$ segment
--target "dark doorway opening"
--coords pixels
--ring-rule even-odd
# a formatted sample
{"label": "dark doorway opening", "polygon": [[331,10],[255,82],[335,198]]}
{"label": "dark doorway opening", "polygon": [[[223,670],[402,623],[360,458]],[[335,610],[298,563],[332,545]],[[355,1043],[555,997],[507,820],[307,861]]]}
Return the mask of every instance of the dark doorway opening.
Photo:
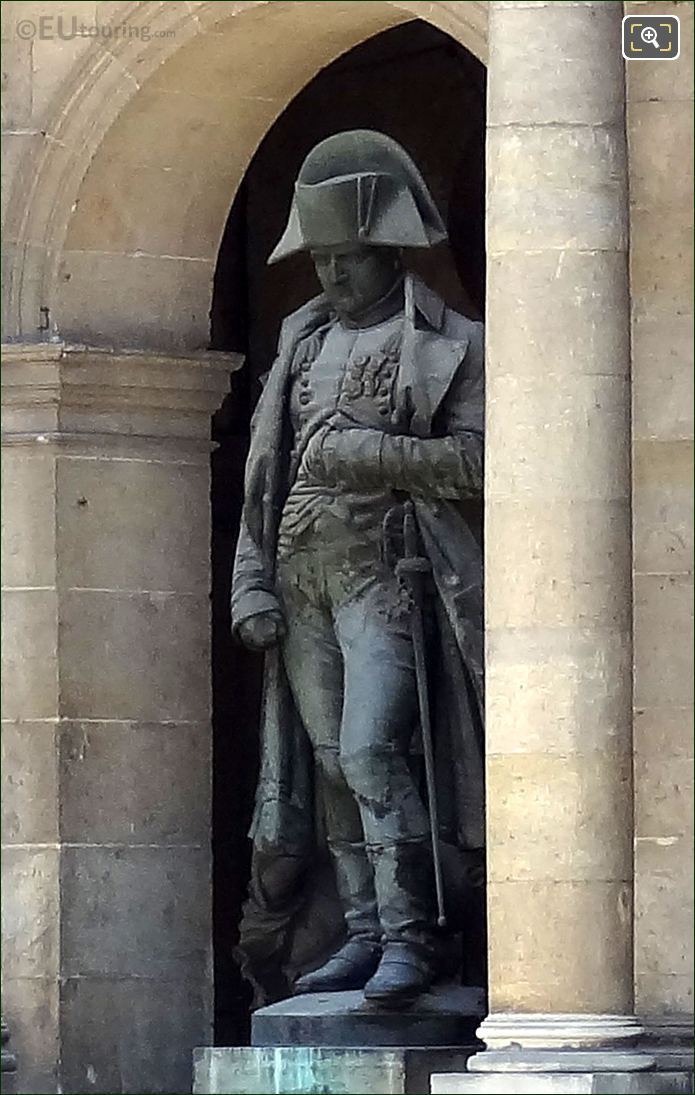
{"label": "dark doorway opening", "polygon": [[248,1042],[250,997],[234,957],[240,914],[248,879],[250,849],[246,836],[252,809],[258,762],[258,720],[261,661],[231,641],[228,601],[231,569],[239,524],[250,415],[261,390],[258,379],[271,365],[281,319],[319,290],[309,259],[301,255],[269,269],[264,263],[284,228],[296,174],[306,153],[322,138],[344,129],[374,128],[399,140],[420,167],[447,222],[450,244],[408,262],[452,307],[475,319],[483,316],[485,280],[484,195],[485,67],[453,39],[423,21],[414,20],[369,39],[326,68],[293,100],[260,144],[231,209],[218,258],[211,312],[211,348],[245,352],[246,365],[233,379],[232,392],[214,419],[214,439],[219,445],[212,459],[213,685],[213,926],[215,993],[215,1039],[218,1045],[239,1045]]}

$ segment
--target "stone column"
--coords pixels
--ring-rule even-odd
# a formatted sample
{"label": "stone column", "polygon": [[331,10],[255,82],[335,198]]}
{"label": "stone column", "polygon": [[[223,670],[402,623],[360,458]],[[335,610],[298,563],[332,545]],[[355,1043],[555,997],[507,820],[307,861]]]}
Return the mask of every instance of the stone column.
{"label": "stone column", "polygon": [[488,308],[486,535],[487,684],[487,759],[490,1015],[479,1032],[489,1049],[474,1059],[473,1070],[621,1070],[649,1068],[650,1060],[629,1050],[640,1031],[633,1013],[632,921],[630,381],[627,269],[627,189],[620,3],[494,2],[490,4],[488,171]]}
{"label": "stone column", "polygon": [[211,1040],[212,997],[210,827],[211,741],[210,719],[209,488],[210,416],[223,400],[238,359],[218,353],[176,358],[149,353],[113,353],[48,345],[3,348],[3,825],[4,1009],[19,1064],[18,1090],[26,1092],[190,1091],[191,1049]]}

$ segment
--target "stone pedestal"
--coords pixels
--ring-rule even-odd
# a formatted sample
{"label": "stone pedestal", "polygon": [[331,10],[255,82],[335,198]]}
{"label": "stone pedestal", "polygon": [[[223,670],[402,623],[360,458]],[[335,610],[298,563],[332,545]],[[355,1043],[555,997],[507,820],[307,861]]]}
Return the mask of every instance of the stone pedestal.
{"label": "stone pedestal", "polygon": [[311,1095],[329,1092],[333,1095],[401,1095],[428,1092],[431,1073],[453,1068],[461,1070],[479,1045],[474,1030],[485,1010],[483,990],[450,985],[436,987],[409,1008],[390,1012],[367,1004],[361,991],[313,994],[292,998],[258,1010],[252,1018],[252,1048],[201,1048],[194,1053],[194,1091],[199,1095],[264,1095],[270,1091],[290,1095]]}
{"label": "stone pedestal", "polygon": [[472,1047],[426,1048],[342,1048],[293,1046],[257,1048],[209,1048],[196,1050],[194,1057],[194,1095],[267,1095],[272,1092],[288,1095],[389,1095],[422,1095],[430,1090],[430,1076],[447,1068],[463,1069],[472,1051]]}
{"label": "stone pedestal", "polygon": [[188,1090],[192,1047],[211,1039],[210,726],[209,478],[210,416],[224,398],[237,357],[219,354],[173,357],[147,353],[116,353],[46,344],[4,347],[3,355],[3,848],[4,1006],[19,1064],[18,1089],[37,1092]]}
{"label": "stone pedestal", "polygon": [[420,998],[410,1008],[390,1011],[367,1005],[361,991],[310,994],[295,997],[258,1010],[252,1016],[251,1045],[260,1047],[279,1046],[427,1047],[476,1045],[475,1030],[485,1011],[483,989],[452,986],[439,986]]}

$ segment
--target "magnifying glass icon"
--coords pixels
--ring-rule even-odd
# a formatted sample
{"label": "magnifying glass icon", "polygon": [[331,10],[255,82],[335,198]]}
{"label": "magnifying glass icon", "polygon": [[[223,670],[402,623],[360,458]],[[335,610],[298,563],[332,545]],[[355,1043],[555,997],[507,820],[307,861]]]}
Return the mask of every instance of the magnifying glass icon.
{"label": "magnifying glass icon", "polygon": [[658,49],[660,48],[658,43],[657,32],[654,27],[649,26],[642,29],[640,36],[642,41],[649,45],[653,45]]}

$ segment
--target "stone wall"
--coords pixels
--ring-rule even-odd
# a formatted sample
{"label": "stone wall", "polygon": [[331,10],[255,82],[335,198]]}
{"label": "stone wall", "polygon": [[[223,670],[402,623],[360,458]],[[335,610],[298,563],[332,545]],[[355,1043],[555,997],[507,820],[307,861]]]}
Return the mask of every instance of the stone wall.
{"label": "stone wall", "polygon": [[678,15],[681,22],[681,56],[676,62],[636,62],[627,64],[628,136],[630,158],[633,399],[633,480],[635,703],[634,734],[635,795],[636,1007],[641,1013],[692,1012],[693,954],[693,743],[692,604],[693,516],[693,364],[692,360],[693,240],[693,5],[689,3],[629,3],[626,11]]}

